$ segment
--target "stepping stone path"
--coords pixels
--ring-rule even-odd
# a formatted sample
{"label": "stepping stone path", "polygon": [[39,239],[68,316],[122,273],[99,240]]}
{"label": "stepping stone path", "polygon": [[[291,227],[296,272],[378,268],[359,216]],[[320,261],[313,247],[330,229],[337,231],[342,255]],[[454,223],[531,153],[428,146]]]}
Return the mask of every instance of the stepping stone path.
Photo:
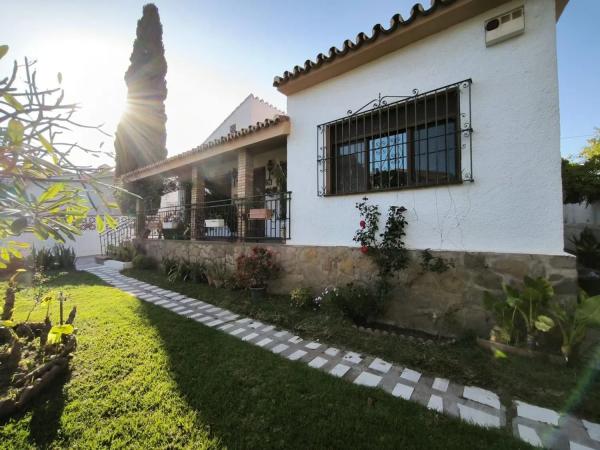
{"label": "stepping stone path", "polygon": [[412,368],[403,367],[371,356],[327,346],[323,343],[305,340],[285,330],[278,329],[274,326],[243,317],[219,307],[121,275],[118,271],[101,266],[81,267],[109,284],[145,301],[170,310],[174,313],[213,328],[290,360],[305,364],[312,368],[359,385],[381,389],[398,398],[419,403],[432,410],[453,416],[482,427],[511,429],[514,435],[534,446],[563,450],[600,450],[600,425],[520,401],[515,401],[508,407],[502,404],[497,394],[491,391],[474,386],[462,386],[443,378],[431,378]]}

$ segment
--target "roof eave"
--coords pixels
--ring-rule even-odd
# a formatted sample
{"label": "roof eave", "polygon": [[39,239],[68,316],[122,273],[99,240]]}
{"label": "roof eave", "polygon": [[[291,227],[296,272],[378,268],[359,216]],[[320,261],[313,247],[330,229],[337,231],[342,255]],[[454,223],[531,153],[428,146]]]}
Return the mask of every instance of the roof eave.
{"label": "roof eave", "polygon": [[177,155],[155,164],[150,165],[125,174],[121,178],[122,182],[127,183],[162,174],[176,171],[186,166],[229,152],[260,145],[280,138],[289,135],[290,131],[290,122],[288,116],[281,116],[278,121],[237,138],[225,141],[198,151],[190,151],[183,155]]}
{"label": "roof eave", "polygon": [[[330,52],[330,56],[321,56],[316,64],[309,61],[305,63],[304,68],[299,68],[296,72],[275,78],[274,86],[285,95],[290,95],[340,75],[397,50],[419,40],[435,34],[455,25],[499,6],[512,0],[458,0],[449,3],[439,2],[434,12],[430,14],[415,14],[414,18],[388,34],[382,33],[374,39],[369,39],[359,44],[346,41],[344,49],[337,52]],[[569,0],[556,0],[556,19],[557,21]]]}

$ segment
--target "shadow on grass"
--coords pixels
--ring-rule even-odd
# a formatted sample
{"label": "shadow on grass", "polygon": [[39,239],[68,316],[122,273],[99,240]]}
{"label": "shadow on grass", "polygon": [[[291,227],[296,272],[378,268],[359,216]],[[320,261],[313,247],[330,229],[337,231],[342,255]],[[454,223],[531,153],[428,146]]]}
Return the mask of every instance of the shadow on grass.
{"label": "shadow on grass", "polygon": [[54,383],[47,389],[40,393],[38,397],[33,399],[23,411],[0,422],[0,426],[4,425],[10,420],[20,420],[30,413],[28,441],[37,448],[46,448],[56,440],[60,427],[61,419],[65,404],[65,394],[64,390],[65,384],[71,379],[71,372],[67,371],[54,381]]}
{"label": "shadow on grass", "polygon": [[516,440],[503,431],[484,430],[432,412],[416,404],[396,399],[380,390],[362,388],[309,368],[302,363],[287,361],[264,350],[155,306],[141,302],[139,311],[160,334],[162,346],[168,354],[171,375],[190,407],[197,411],[203,422],[197,426],[209,426],[212,433],[230,448],[420,448],[424,449],[473,448],[526,448],[526,445]]}
{"label": "shadow on grass", "polygon": [[65,398],[64,387],[71,377],[71,372],[68,371],[55,381],[56,382],[33,403],[31,409],[32,415],[30,423],[30,440],[38,447],[44,447],[56,440],[60,426],[61,417],[65,406]]}

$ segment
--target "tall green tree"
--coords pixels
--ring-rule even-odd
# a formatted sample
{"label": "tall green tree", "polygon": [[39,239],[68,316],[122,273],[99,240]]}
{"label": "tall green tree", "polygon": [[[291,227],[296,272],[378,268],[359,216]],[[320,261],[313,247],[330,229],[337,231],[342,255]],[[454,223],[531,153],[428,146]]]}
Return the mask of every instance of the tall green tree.
{"label": "tall green tree", "polygon": [[[118,177],[128,172],[166,158],[166,117],[164,104],[167,94],[166,79],[167,67],[162,39],[162,29],[158,9],[154,4],[148,4],[143,7],[143,15],[137,23],[136,38],[134,42],[129,66],[124,77],[128,90],[126,110],[117,128],[115,142],[116,164],[115,176]],[[150,200],[161,195],[162,179],[155,178],[123,186],[128,190]],[[122,210],[129,212],[134,211],[134,202],[132,196],[121,196],[120,201]]]}
{"label": "tall green tree", "polygon": [[600,201],[600,128],[596,128],[594,136],[588,140],[587,144],[579,154],[580,160],[576,161],[564,159],[562,161],[563,203],[591,203]]}

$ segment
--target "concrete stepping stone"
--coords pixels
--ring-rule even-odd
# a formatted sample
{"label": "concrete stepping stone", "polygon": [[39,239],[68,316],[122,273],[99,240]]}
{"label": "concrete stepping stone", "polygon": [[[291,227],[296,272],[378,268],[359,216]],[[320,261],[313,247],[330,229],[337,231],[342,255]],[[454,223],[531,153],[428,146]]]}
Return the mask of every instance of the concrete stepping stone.
{"label": "concrete stepping stone", "polygon": [[273,342],[273,340],[269,338],[264,338],[256,343],[257,346],[262,347],[266,346],[267,345],[272,342]]}
{"label": "concrete stepping stone", "polygon": [[468,406],[459,403],[458,406],[461,419],[474,424],[484,427],[499,428],[501,425],[500,417],[496,416]]}
{"label": "concrete stepping stone", "polygon": [[427,408],[442,413],[443,411],[443,400],[441,396],[435,395],[431,395],[427,405]]}
{"label": "concrete stepping stone", "polygon": [[339,354],[339,349],[333,347],[329,347],[331,348],[326,349],[324,353],[329,356],[337,356],[338,352]]}
{"label": "concrete stepping stone", "polygon": [[517,415],[524,418],[539,422],[546,423],[551,425],[558,426],[559,422],[560,416],[557,412],[550,409],[540,407],[516,400],[514,403],[517,409]]}
{"label": "concrete stepping stone", "polygon": [[588,433],[589,437],[593,440],[598,441],[600,442],[600,424],[598,424],[584,420],[582,420],[582,422]]}
{"label": "concrete stepping stone", "polygon": [[448,379],[440,378],[435,378],[432,387],[434,389],[442,392],[446,392],[449,386],[449,381]]}
{"label": "concrete stepping stone", "polygon": [[343,361],[348,362],[354,364],[359,364],[362,360],[361,356],[357,353],[353,352],[347,352],[345,356],[343,357]]}
{"label": "concrete stepping stone", "polygon": [[272,352],[276,354],[278,354],[284,351],[289,348],[289,346],[285,344],[279,344],[271,349]]}
{"label": "concrete stepping stone", "polygon": [[298,336],[293,336],[292,338],[288,339],[288,342],[295,344],[297,344],[303,341],[303,339]]}
{"label": "concrete stepping stone", "polygon": [[570,450],[596,450],[592,448],[575,442],[573,441],[571,441],[569,442],[570,446]]}
{"label": "concrete stepping stone", "polygon": [[401,374],[400,377],[409,381],[411,381],[417,384],[421,376],[421,373],[411,369],[405,368]]}
{"label": "concrete stepping stone", "polygon": [[352,382],[356,384],[369,387],[375,387],[382,381],[382,377],[365,371],[360,373],[358,377]]}
{"label": "concrete stepping stone", "polygon": [[306,344],[305,347],[312,350],[319,348],[323,344],[321,344],[317,342],[310,342]]}
{"label": "concrete stepping stone", "polygon": [[242,341],[249,341],[259,336],[259,334],[254,332],[253,332],[249,334],[243,337],[242,336]]}
{"label": "concrete stepping stone", "polygon": [[287,358],[293,361],[297,360],[301,358],[305,355],[307,354],[307,352],[302,350],[297,350],[287,356]]}
{"label": "concrete stepping stone", "polygon": [[500,409],[501,405],[498,395],[491,391],[476,387],[469,386],[465,386],[463,392],[463,397],[470,400],[492,407],[496,409]]}
{"label": "concrete stepping stone", "polygon": [[329,373],[334,376],[341,378],[342,377],[350,370],[350,367],[346,365],[342,364],[337,364]]}
{"label": "concrete stepping stone", "polygon": [[414,391],[414,387],[405,385],[401,383],[397,383],[391,393],[393,396],[402,398],[405,400],[410,400],[411,397]]}
{"label": "concrete stepping stone", "polygon": [[320,368],[329,362],[327,359],[318,356],[308,363],[309,366],[313,368]]}
{"label": "concrete stepping stone", "polygon": [[369,368],[385,374],[386,373],[388,373],[392,366],[392,364],[378,358],[375,358],[371,364],[370,363]]}
{"label": "concrete stepping stone", "polygon": [[524,441],[533,446],[539,447],[543,447],[543,444],[540,438],[535,429],[522,424],[518,424],[518,433],[520,438]]}

